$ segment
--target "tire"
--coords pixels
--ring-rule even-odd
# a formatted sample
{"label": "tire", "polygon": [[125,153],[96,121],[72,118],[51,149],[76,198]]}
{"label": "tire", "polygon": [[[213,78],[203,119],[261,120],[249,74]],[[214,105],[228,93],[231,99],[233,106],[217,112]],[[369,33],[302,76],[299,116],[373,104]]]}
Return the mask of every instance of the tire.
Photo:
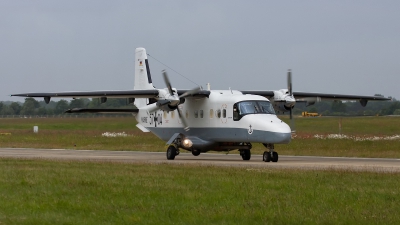
{"label": "tire", "polygon": [[272,162],[278,162],[278,153],[277,152],[273,152],[272,157]]}
{"label": "tire", "polygon": [[270,155],[269,152],[265,151],[264,150],[263,157],[263,161],[266,162],[267,162],[268,158],[268,155]]}
{"label": "tire", "polygon": [[250,150],[246,149],[247,150],[242,150],[242,154],[241,155],[243,160],[250,160],[251,156],[251,154]]}
{"label": "tire", "polygon": [[263,155],[263,161],[268,162],[270,162],[272,157],[271,158],[271,153],[266,151],[265,151]]}
{"label": "tire", "polygon": [[177,149],[172,145],[170,145],[167,150],[167,151],[166,155],[168,160],[174,160],[176,155]]}
{"label": "tire", "polygon": [[195,149],[192,150],[192,155],[196,156],[200,155],[201,152],[199,151],[201,150]]}

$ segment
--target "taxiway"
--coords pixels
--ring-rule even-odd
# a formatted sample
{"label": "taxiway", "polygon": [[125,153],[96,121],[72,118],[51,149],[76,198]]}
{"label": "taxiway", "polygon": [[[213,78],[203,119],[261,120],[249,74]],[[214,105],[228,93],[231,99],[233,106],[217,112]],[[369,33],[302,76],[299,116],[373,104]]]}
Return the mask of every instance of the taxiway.
{"label": "taxiway", "polygon": [[17,148],[0,148],[0,158],[7,158],[36,159],[61,160],[96,161],[122,162],[131,163],[150,163],[155,164],[159,163],[178,164],[192,164],[214,166],[236,166],[250,168],[280,168],[303,169],[321,170],[334,169],[340,169],[356,171],[393,172],[400,172],[400,159],[363,158],[331,157],[301,156],[279,156],[279,162],[275,163],[269,162],[270,163],[262,162],[262,155],[252,155],[251,160],[244,162],[238,154],[225,154],[203,153],[198,156],[194,156],[190,153],[182,153],[173,160],[167,160],[165,152],[116,151],[94,150],[76,150],[54,149],[39,149]]}

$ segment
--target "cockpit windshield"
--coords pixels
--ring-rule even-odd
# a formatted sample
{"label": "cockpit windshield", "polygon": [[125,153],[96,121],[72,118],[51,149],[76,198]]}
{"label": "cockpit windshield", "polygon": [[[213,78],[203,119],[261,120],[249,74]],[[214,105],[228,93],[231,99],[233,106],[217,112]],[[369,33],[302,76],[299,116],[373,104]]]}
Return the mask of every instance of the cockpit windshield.
{"label": "cockpit windshield", "polygon": [[234,104],[233,110],[234,120],[238,120],[245,115],[250,114],[275,114],[274,108],[273,108],[272,104],[268,101],[244,101]]}

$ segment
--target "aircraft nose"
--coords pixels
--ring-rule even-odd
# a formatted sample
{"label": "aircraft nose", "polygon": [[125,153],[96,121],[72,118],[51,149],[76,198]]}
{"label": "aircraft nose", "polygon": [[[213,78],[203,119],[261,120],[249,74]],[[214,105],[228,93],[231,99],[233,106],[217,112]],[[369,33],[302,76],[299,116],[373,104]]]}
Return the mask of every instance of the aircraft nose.
{"label": "aircraft nose", "polygon": [[[283,123],[278,123],[275,127],[273,134],[273,143],[289,143],[291,140],[291,130],[289,126],[286,123],[282,122]],[[268,136],[267,139],[270,139]]]}
{"label": "aircraft nose", "polygon": [[[291,140],[291,132],[287,133],[274,133],[274,137],[273,142],[266,142],[268,143],[285,144],[289,143]],[[266,138],[268,139],[270,138]],[[270,140],[266,140],[268,141]]]}
{"label": "aircraft nose", "polygon": [[277,118],[276,119],[272,119],[266,120],[259,124],[260,125],[264,127],[262,128],[266,130],[266,132],[264,136],[263,134],[264,143],[268,143],[285,144],[290,142],[291,140],[291,128],[284,122]]}

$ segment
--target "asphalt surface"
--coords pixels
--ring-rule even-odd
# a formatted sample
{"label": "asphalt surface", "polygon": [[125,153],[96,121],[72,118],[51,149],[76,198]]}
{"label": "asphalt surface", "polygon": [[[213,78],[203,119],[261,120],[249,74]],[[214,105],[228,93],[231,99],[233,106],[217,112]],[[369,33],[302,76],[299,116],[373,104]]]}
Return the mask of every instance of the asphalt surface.
{"label": "asphalt surface", "polygon": [[127,151],[82,150],[48,149],[8,148],[0,148],[0,158],[42,159],[55,160],[100,161],[136,163],[150,163],[155,164],[159,163],[178,164],[188,164],[214,166],[230,166],[252,168],[264,168],[268,169],[277,168],[303,169],[320,170],[326,170],[335,169],[357,171],[392,172],[400,173],[400,159],[361,158],[333,157],[297,156],[279,156],[279,160],[277,163],[269,162],[262,162],[262,155],[252,155],[250,161],[243,161],[239,154],[225,154],[203,153],[198,156],[194,156],[190,153],[182,153],[173,160],[167,160],[165,152],[149,152]]}

